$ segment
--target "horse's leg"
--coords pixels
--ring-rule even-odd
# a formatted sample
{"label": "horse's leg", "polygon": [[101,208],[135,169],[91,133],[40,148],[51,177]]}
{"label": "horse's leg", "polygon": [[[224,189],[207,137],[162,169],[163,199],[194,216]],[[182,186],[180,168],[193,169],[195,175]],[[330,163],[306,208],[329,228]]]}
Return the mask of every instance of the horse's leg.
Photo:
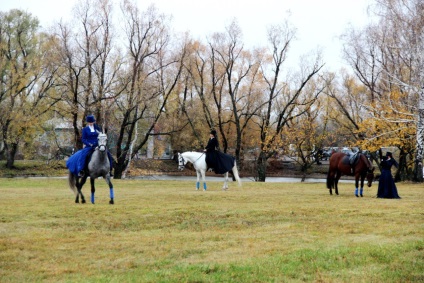
{"label": "horse's leg", "polygon": [[196,186],[196,190],[199,190],[200,186],[200,174],[201,174],[199,170],[196,170],[197,179]]}
{"label": "horse's leg", "polygon": [[95,178],[90,178],[91,190],[91,203],[94,204],[95,202]]}
{"label": "horse's leg", "polygon": [[206,172],[205,170],[201,170],[202,179],[204,187],[203,190],[206,191],[207,189],[207,187],[205,177]]}
{"label": "horse's leg", "polygon": [[360,174],[356,173],[355,178],[355,196],[358,197],[359,197],[358,193],[359,181],[359,175]]}
{"label": "horse's leg", "polygon": [[224,179],[224,184],[222,189],[225,190],[229,189],[228,188],[228,173],[227,171],[224,175],[225,181]]}
{"label": "horse's leg", "polygon": [[334,185],[335,181],[335,173],[333,171],[329,171],[327,178],[327,186],[329,190],[330,195],[332,195],[332,189]]}
{"label": "horse's leg", "polygon": [[[80,193],[78,188],[77,186],[77,191],[76,196],[75,203],[79,203],[79,197]],[[78,184],[77,182],[76,185]]]}
{"label": "horse's leg", "polygon": [[338,183],[341,176],[341,172],[338,171],[336,174],[334,182],[335,191],[336,195],[339,195],[338,188]]}
{"label": "horse's leg", "polygon": [[363,192],[364,184],[365,176],[363,173],[361,176],[361,183],[360,192],[360,196],[363,197]]}
{"label": "horse's leg", "polygon": [[113,185],[110,179],[110,174],[107,174],[105,180],[106,178],[106,182],[109,186],[110,192],[110,199],[109,204],[114,204],[114,194]]}
{"label": "horse's leg", "polygon": [[[77,176],[76,187],[77,185],[78,195],[82,196],[81,197],[81,203],[86,203],[84,195],[82,193],[82,188],[86,181],[87,177],[87,175],[84,175],[81,179],[80,183],[79,180],[79,179]],[[77,198],[78,200],[78,197]]]}

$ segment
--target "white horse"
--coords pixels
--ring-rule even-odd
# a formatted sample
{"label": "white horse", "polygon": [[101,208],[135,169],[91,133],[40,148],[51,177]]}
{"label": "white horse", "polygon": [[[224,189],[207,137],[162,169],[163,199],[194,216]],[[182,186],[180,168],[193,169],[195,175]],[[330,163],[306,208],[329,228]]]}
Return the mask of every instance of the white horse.
{"label": "white horse", "polygon": [[[178,166],[179,170],[184,170],[185,166],[188,162],[192,163],[196,171],[197,177],[196,190],[200,189],[200,177],[202,177],[203,184],[205,191],[207,187],[205,179],[205,174],[207,170],[206,157],[206,153],[194,152],[184,152],[182,153],[178,153]],[[240,187],[241,185],[241,181],[238,172],[236,161],[234,161],[234,165],[232,169],[233,174]],[[224,173],[225,181],[222,189],[227,191],[228,187],[228,172]]]}

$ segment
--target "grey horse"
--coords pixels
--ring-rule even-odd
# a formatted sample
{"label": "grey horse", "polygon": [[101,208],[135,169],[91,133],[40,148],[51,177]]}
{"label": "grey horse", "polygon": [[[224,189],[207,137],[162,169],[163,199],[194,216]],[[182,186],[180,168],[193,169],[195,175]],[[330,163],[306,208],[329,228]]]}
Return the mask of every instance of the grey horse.
{"label": "grey horse", "polygon": [[82,188],[86,181],[88,177],[90,177],[91,189],[91,203],[95,204],[95,179],[99,177],[103,177],[108,185],[110,190],[110,199],[109,203],[114,205],[114,197],[113,184],[111,183],[110,168],[111,170],[107,150],[107,135],[99,132],[98,139],[98,145],[95,149],[88,164],[88,173],[81,177],[70,172],[68,176],[68,181],[70,188],[75,194],[76,198],[74,203],[79,203],[79,198],[81,195],[81,202],[84,203],[86,202],[83,194],[82,193]]}

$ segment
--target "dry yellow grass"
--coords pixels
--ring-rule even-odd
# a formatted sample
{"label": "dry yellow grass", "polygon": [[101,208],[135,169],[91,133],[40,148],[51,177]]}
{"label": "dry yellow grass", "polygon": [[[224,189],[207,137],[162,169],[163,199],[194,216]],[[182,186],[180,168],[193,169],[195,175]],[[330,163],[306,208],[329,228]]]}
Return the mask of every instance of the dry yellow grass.
{"label": "dry yellow grass", "polygon": [[[339,196],[330,196],[323,183],[308,184],[292,183],[263,183],[245,182],[241,188],[232,183],[229,191],[221,191],[222,182],[209,182],[209,191],[195,191],[192,181],[160,181],[114,180],[116,205],[108,205],[109,193],[104,180],[97,180],[96,204],[76,205],[65,179],[0,179],[0,282],[243,282],[416,282],[424,280],[423,239],[424,234],[423,189],[422,184],[397,184],[401,200],[375,199],[376,185],[367,189],[363,198],[354,198],[352,184],[341,184]],[[89,200],[89,185],[83,191]]]}

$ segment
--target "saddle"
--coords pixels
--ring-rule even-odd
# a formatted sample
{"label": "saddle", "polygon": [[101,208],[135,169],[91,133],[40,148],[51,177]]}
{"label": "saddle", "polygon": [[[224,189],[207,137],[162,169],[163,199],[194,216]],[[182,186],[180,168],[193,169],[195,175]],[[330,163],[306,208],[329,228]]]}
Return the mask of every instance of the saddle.
{"label": "saddle", "polygon": [[346,155],[343,159],[342,162],[343,164],[348,165],[351,167],[351,171],[352,175],[354,172],[354,168],[357,163],[358,163],[360,156],[361,153],[359,151],[357,152],[351,156]]}

